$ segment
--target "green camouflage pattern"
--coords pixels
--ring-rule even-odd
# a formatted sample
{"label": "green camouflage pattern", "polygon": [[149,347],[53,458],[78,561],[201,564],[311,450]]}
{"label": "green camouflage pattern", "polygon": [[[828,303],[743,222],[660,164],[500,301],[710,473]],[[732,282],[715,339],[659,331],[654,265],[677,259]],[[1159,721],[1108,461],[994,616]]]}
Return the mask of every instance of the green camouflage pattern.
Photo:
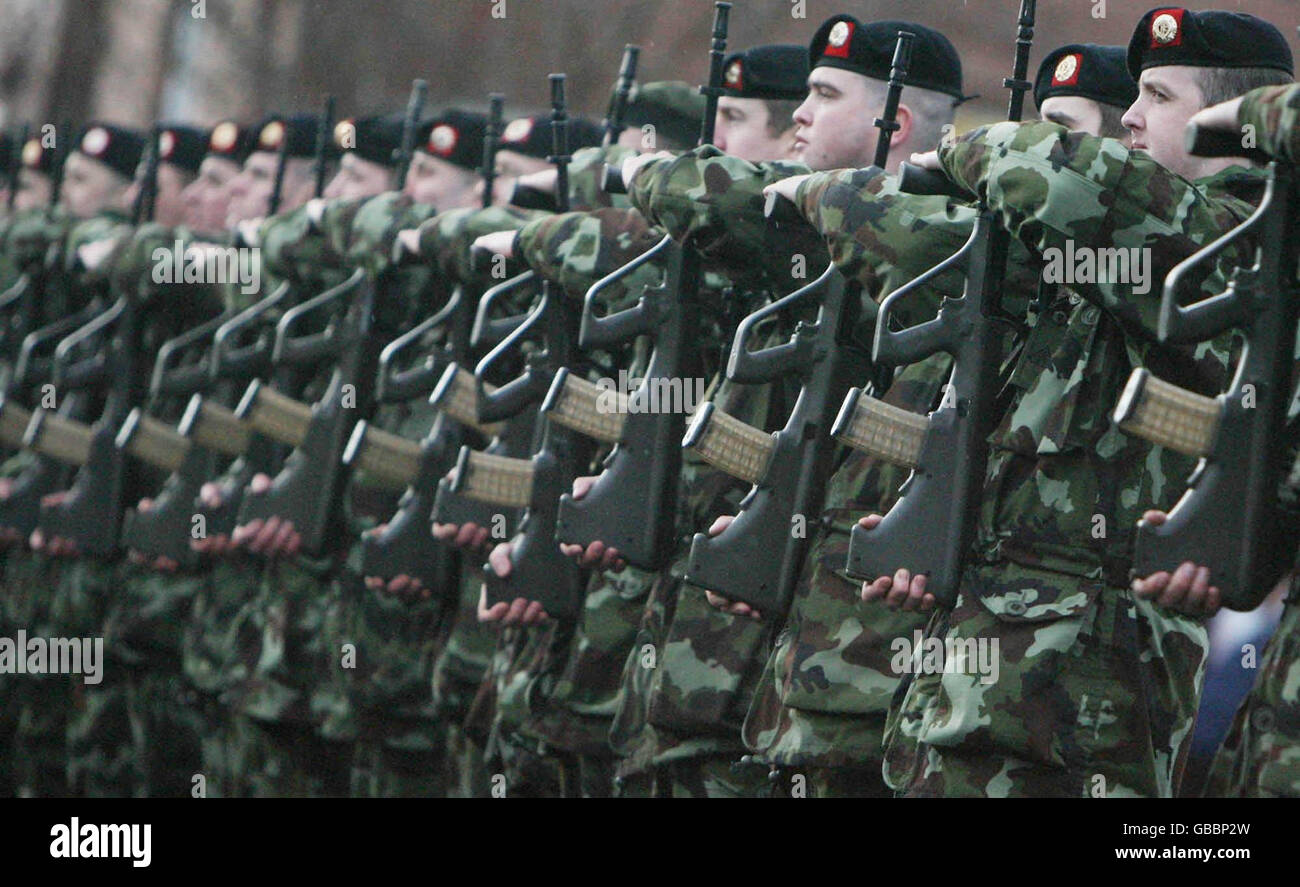
{"label": "green camouflage pattern", "polygon": [[[1186,349],[1160,348],[1153,341],[1160,287],[1143,294],[1129,281],[1104,280],[1062,289],[1034,321],[1008,375],[1009,404],[992,439],[975,551],[966,569],[956,607],[931,616],[924,640],[997,643],[998,679],[986,684],[969,660],[910,675],[886,727],[886,782],[904,795],[1173,796],[1181,781],[1206,659],[1207,640],[1201,620],[1169,613],[1133,597],[1127,588],[1136,520],[1147,507],[1171,508],[1193,466],[1189,460],[1120,433],[1110,414],[1132,367],[1144,364],[1169,381],[1209,394],[1221,390],[1228,355],[1221,341]],[[1038,252],[1076,240],[1086,248],[1133,247],[1150,249],[1153,281],[1205,242],[1244,220],[1259,192],[1260,174],[1237,167],[1196,183],[1183,180],[1115,141],[1074,134],[1052,124],[1000,124],[969,133],[939,153],[956,183],[987,200],[1015,237]],[[1213,274],[1203,284],[1208,293],[1223,282]]]}
{"label": "green camouflage pattern", "polygon": [[1300,86],[1291,84],[1257,88],[1243,96],[1238,115],[1238,122],[1244,127],[1253,127],[1247,132],[1254,137],[1255,146],[1272,156],[1294,163],[1300,156],[1300,105]]}

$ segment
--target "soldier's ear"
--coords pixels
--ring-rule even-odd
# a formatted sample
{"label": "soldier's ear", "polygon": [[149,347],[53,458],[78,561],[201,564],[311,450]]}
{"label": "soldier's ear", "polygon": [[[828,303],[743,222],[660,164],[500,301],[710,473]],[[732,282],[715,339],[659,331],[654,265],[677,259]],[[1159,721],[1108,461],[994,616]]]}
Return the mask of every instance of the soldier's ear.
{"label": "soldier's ear", "polygon": [[[910,150],[914,147],[910,145],[913,130],[914,116],[909,106],[900,102],[895,118],[899,127],[893,134],[891,141],[891,149],[897,149],[907,146]],[[915,150],[929,150],[917,148]]]}

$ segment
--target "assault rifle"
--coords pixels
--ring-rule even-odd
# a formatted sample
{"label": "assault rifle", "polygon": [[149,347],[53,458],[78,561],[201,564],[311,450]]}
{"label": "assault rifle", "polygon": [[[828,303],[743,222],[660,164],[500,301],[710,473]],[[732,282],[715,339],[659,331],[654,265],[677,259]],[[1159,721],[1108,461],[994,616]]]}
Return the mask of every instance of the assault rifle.
{"label": "assault rifle", "polygon": [[[52,381],[57,391],[105,387],[108,393],[98,420],[90,426],[59,413],[40,408],[34,413],[24,435],[24,446],[40,455],[79,468],[70,491],[57,502],[41,505],[37,526],[48,538],[61,537],[74,543],[80,553],[108,557],[117,551],[124,506],[123,497],[126,480],[125,461],[114,443],[117,430],[139,397],[138,356],[141,351],[141,329],[137,303],[131,294],[119,296],[110,307],[61,341],[56,348]],[[132,213],[133,225],[151,221],[157,184],[161,127],[155,124],[147,147],[146,170]]]}
{"label": "assault rifle", "polygon": [[[1200,460],[1185,491],[1163,525],[1138,523],[1133,573],[1143,578],[1159,571],[1173,572],[1183,562],[1211,565],[1224,605],[1237,610],[1254,609],[1268,594],[1294,554],[1294,530],[1278,517],[1276,499],[1295,437],[1288,435],[1288,407],[1296,403],[1292,385],[1300,287],[1296,287],[1299,196],[1294,166],[1273,161],[1262,202],[1246,221],[1183,261],[1166,278],[1157,330],[1161,343],[1196,343],[1236,329],[1245,335],[1246,345],[1227,391],[1212,399],[1161,380],[1145,368],[1135,368],[1114,414],[1124,431]],[[1225,251],[1244,242],[1253,245],[1253,265],[1233,267],[1222,293],[1188,304],[1187,300]],[[1192,127],[1186,133],[1189,153],[1203,156],[1242,156],[1239,135]]]}
{"label": "assault rifle", "polygon": [[[382,274],[373,280],[360,268],[343,283],[285,313],[278,327],[273,363],[317,362],[328,356],[339,360],[325,392],[312,408],[305,428],[301,420],[303,404],[293,401],[255,380],[241,401],[235,415],[247,420],[254,430],[283,443],[300,440],[269,489],[261,493],[245,492],[238,523],[279,517],[294,525],[304,551],[318,554],[332,549],[345,529],[340,504],[350,471],[342,458],[356,420],[368,416],[374,405],[373,393],[380,350],[371,332],[378,289],[388,290],[401,284],[393,274]],[[394,186],[400,188],[413,153],[415,133],[427,90],[425,81],[416,80],[408,104]],[[322,333],[299,333],[304,319],[336,311],[338,304],[347,306],[342,320],[328,325]]]}
{"label": "assault rifle", "polygon": [[[833,409],[849,386],[850,378],[863,372],[866,363],[849,338],[860,309],[860,292],[831,265],[814,282],[744,318],[737,331],[727,370],[729,380],[757,385],[793,375],[800,380],[801,391],[783,428],[770,435],[707,404],[697,413],[683,443],[706,461],[734,477],[753,484],[733,522],[715,538],[703,533],[695,534],[684,580],[733,600],[740,600],[771,616],[778,616],[789,606],[811,535],[791,523],[819,512],[831,466],[832,442],[828,432]],[[874,122],[880,131],[874,160],[877,167],[886,166],[898,108],[910,64],[914,34],[899,31],[883,114]],[[798,322],[788,342],[751,351],[749,346],[763,321],[810,302],[819,306],[814,322]],[[769,218],[785,206],[770,198],[767,209]]]}
{"label": "assault rifle", "polygon": [[[199,557],[190,544],[191,539],[231,532],[241,489],[219,509],[206,509],[199,500],[200,488],[233,458],[243,456],[248,467],[265,465],[272,453],[271,443],[255,442],[251,429],[218,402],[269,369],[273,339],[266,320],[289,300],[290,287],[286,284],[234,318],[226,312],[164,343],[160,350],[151,377],[149,398],[154,410],[185,396],[191,399],[179,426],[174,428],[139,407],[127,417],[115,441],[119,449],[150,466],[170,473],[149,511],[129,510],[124,523],[123,546],[156,557],[165,557],[184,567],[196,566]],[[335,99],[330,95],[318,120],[315,143],[315,196],[320,197],[324,191]],[[234,348],[234,342],[251,338],[252,344]]]}
{"label": "assault rifle", "polygon": [[[482,343],[472,341],[473,324],[478,303],[477,291],[463,282],[455,286],[447,303],[436,313],[388,345],[380,355],[376,399],[380,404],[407,401],[438,391],[430,400],[441,407],[426,437],[419,444],[373,426],[364,420],[356,424],[343,459],[379,483],[404,492],[396,513],[383,529],[362,538],[362,575],[390,578],[405,574],[419,579],[426,588],[436,587],[452,556],[429,533],[429,518],[437,498],[438,483],[453,466],[461,448],[499,430],[478,423],[474,388],[467,374],[453,371],[448,384],[439,389],[438,382],[453,366],[463,366]],[[491,205],[496,150],[503,121],[503,96],[491,94],[482,168],[484,187],[483,208]],[[417,347],[433,332],[441,332],[444,340],[429,352],[420,366],[399,370],[404,353]]]}
{"label": "assault rifle", "polygon": [[[616,445],[605,459],[602,472],[585,496],[578,500],[566,491],[560,498],[557,520],[557,542],[588,546],[599,539],[634,566],[657,571],[672,556],[681,468],[680,441],[685,428],[685,403],[659,403],[661,392],[668,395],[702,372],[699,351],[688,341],[699,325],[700,256],[692,249],[679,247],[667,235],[656,247],[594,285],[585,298],[578,345],[584,349],[602,348],[646,335],[653,335],[653,350],[640,385],[610,411],[592,385],[561,369],[542,408],[552,422]],[[698,144],[711,145],[722,83],[730,5],[721,2],[715,6],[708,82],[699,89],[706,99]],[[597,314],[602,290],[656,259],[666,265],[661,285],[644,288],[636,306],[601,317]]]}
{"label": "assault rifle", "polygon": [[[11,451],[20,448],[33,411],[26,406],[40,387],[49,380],[53,372],[53,352],[60,341],[104,310],[101,301],[93,298],[75,311],[38,328],[39,318],[55,310],[60,302],[69,307],[73,293],[67,277],[47,255],[39,265],[24,269],[17,282],[0,299],[7,312],[0,335],[2,353],[16,358],[0,399],[0,444]],[[35,463],[16,476],[8,496],[0,500],[0,526],[26,537],[36,526],[43,496],[68,487],[74,467],[37,454]],[[46,220],[52,220],[61,195],[64,163],[69,152],[67,138],[57,140],[51,174],[51,198],[45,209]],[[67,391],[57,407],[69,419],[82,419],[94,408],[96,399],[87,391]],[[65,122],[59,126],[66,134],[72,127]]]}
{"label": "assault rifle", "polygon": [[[846,398],[832,433],[840,440],[878,457],[913,468],[897,502],[873,530],[852,528],[847,573],[871,581],[905,567],[928,576],[927,589],[941,605],[954,604],[962,566],[973,539],[978,498],[984,478],[988,436],[996,419],[995,413],[1005,316],[1001,306],[1010,236],[987,207],[981,207],[968,241],[956,254],[883,299],[876,322],[873,361],[892,367],[914,363],[941,351],[952,355],[954,364],[942,404],[925,418],[897,409],[855,389]],[[943,298],[936,318],[898,331],[892,322],[903,299],[955,267],[965,270],[966,283],[961,299]],[[1013,75],[1003,83],[1010,91],[1008,120],[1022,120],[1024,93],[1033,87],[1026,79],[1036,13],[1034,0],[1021,0]]]}
{"label": "assault rifle", "polygon": [[[489,606],[521,596],[539,602],[551,618],[566,622],[576,617],[582,599],[583,577],[576,564],[561,554],[555,542],[555,521],[559,497],[589,454],[587,445],[562,427],[542,421],[540,446],[530,459],[508,459],[462,449],[453,481],[446,485],[453,492],[498,507],[527,509],[512,542],[510,575],[502,579],[489,567],[485,567],[485,593]],[[539,300],[522,325],[486,355],[475,369],[479,421],[490,422],[506,420],[540,399],[558,371],[572,361],[575,317],[565,297],[543,281]],[[550,75],[551,88],[553,153],[549,159],[557,168],[556,196],[559,212],[568,210],[568,123],[563,74]],[[486,381],[500,360],[537,332],[543,337],[544,349],[529,356],[525,374],[493,390]]]}

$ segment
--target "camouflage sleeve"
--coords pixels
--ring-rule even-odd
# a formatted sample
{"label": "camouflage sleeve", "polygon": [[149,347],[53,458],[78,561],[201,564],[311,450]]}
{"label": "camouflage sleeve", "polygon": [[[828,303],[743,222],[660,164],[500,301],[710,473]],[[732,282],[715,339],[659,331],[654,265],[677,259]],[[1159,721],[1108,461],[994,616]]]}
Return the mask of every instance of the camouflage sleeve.
{"label": "camouflage sleeve", "polygon": [[635,150],[617,145],[606,147],[592,147],[580,149],[574,153],[568,168],[570,201],[570,207],[574,210],[592,210],[610,207],[626,208],[631,205],[626,195],[609,195],[602,188],[604,168],[606,164],[618,168],[624,159],[634,154]]}
{"label": "camouflage sleeve", "polygon": [[[313,289],[323,289],[341,282],[341,259],[324,231],[313,226],[304,206],[270,217],[262,222],[258,234],[260,254],[266,271],[275,278],[291,280]],[[343,202],[330,202],[321,220],[328,228],[330,218],[349,214],[354,208]]]}
{"label": "camouflage sleeve", "polygon": [[498,283],[525,270],[524,264],[517,258],[507,261],[504,268],[490,267],[478,271],[471,267],[470,249],[475,239],[483,235],[506,230],[518,230],[528,222],[545,214],[538,211],[523,210],[516,207],[491,207],[484,209],[455,209],[438,214],[420,225],[418,229],[421,255],[453,280],[481,285]]}
{"label": "camouflage sleeve", "polygon": [[[571,298],[582,299],[592,284],[646,252],[662,239],[663,233],[651,228],[647,220],[636,210],[607,208],[590,212],[578,212],[546,216],[531,221],[518,231],[516,253],[532,268],[548,279],[560,284]],[[662,269],[647,265],[627,277],[606,300],[616,310],[634,299],[633,293],[639,293],[642,286],[658,281]]]}
{"label": "camouflage sleeve", "polygon": [[[898,179],[875,167],[815,173],[803,182],[796,193],[796,207],[825,238],[833,261],[846,276],[861,283],[864,295],[876,302],[956,253],[969,237],[976,212],[971,206],[941,197],[916,196],[898,191]],[[962,273],[954,268],[900,307],[899,320],[909,326],[932,317],[943,294],[958,295],[963,287]],[[874,311],[865,311],[864,320],[874,319]]]}
{"label": "camouflage sleeve", "polygon": [[[792,232],[765,218],[763,188],[772,182],[811,171],[801,164],[782,162],[756,164],[725,154],[710,145],[673,158],[653,161],[639,171],[628,190],[633,204],[652,223],[680,241],[690,240],[706,259],[739,276],[753,272],[756,261],[768,262],[767,270],[778,278],[789,278],[789,256],[810,248]],[[824,267],[809,258],[809,269]],[[824,256],[824,247],[816,247]]]}
{"label": "camouflage sleeve", "polygon": [[[1002,123],[974,130],[940,149],[940,159],[955,183],[984,199],[1016,237],[1043,257],[1046,282],[1070,284],[1080,295],[1101,306],[1137,335],[1156,342],[1162,281],[1171,269],[1218,234],[1239,225],[1253,209],[1250,201],[1233,195],[1233,190],[1256,190],[1261,174],[1239,167],[1195,183],[1187,180],[1159,165],[1144,152],[1127,150],[1119,141],[1075,133],[1051,123]],[[1224,254],[1228,261],[1245,261],[1244,246]],[[1102,274],[1097,267],[1104,263],[1113,273]]]}
{"label": "camouflage sleeve", "polygon": [[1251,91],[1244,96],[1238,112],[1238,122],[1243,126],[1253,126],[1257,147],[1273,156],[1293,162],[1300,158],[1300,84],[1264,87]]}
{"label": "camouflage sleeve", "polygon": [[50,246],[60,241],[66,234],[72,221],[58,210],[48,211],[42,207],[18,212],[11,219],[6,232],[5,250],[19,270],[30,270],[44,262]]}

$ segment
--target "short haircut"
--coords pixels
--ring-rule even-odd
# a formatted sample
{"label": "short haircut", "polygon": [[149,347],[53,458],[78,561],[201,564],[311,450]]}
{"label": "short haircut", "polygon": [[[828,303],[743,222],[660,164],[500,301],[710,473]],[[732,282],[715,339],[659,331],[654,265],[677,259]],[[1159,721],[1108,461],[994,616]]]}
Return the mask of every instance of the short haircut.
{"label": "short haircut", "polygon": [[1291,83],[1294,79],[1284,72],[1273,68],[1198,68],[1197,81],[1202,93],[1204,108],[1239,97],[1257,88]]}
{"label": "short haircut", "polygon": [[1128,109],[1105,103],[1098,102],[1101,118],[1099,135],[1106,138],[1123,139],[1129,134],[1126,126],[1122,123],[1122,119]]}
{"label": "short haircut", "polygon": [[793,115],[802,102],[798,100],[765,99],[764,103],[768,114],[766,127],[769,135],[774,138],[778,137],[785,132],[793,125]]}

